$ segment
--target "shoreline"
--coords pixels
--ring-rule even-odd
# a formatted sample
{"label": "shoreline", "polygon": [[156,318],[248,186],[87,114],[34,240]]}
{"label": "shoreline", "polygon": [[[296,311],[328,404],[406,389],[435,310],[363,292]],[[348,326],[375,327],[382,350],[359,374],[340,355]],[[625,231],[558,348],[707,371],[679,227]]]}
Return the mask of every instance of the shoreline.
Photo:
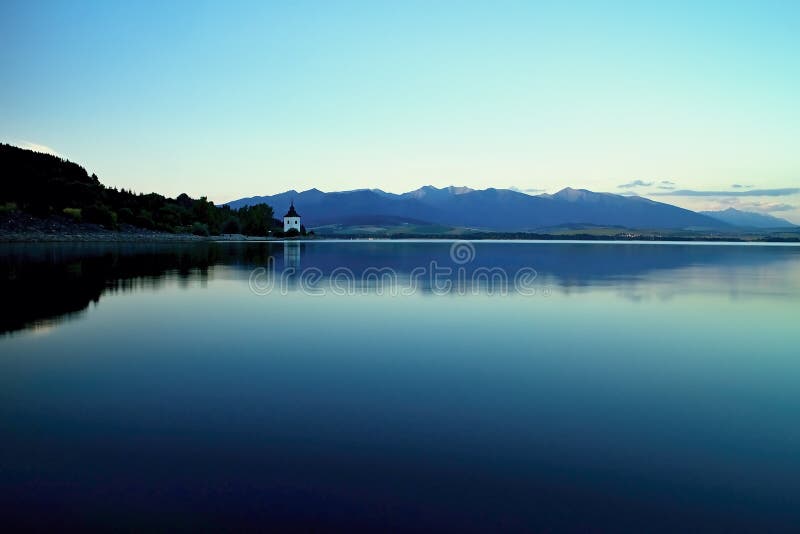
{"label": "shoreline", "polygon": [[70,242],[198,242],[207,240],[209,238],[185,234],[150,235],[126,233],[93,233],[67,234],[38,234],[32,235],[25,233],[18,233],[7,235],[0,235],[0,243],[47,243]]}
{"label": "shoreline", "polygon": [[384,235],[316,236],[312,238],[280,238],[261,236],[248,236],[241,234],[230,234],[203,236],[188,234],[175,234],[143,230],[139,231],[117,231],[100,229],[91,231],[54,233],[34,231],[0,232],[0,243],[111,243],[115,242],[160,243],[246,242],[274,242],[278,243],[293,242],[301,242],[402,241],[514,241],[648,243],[670,242],[675,243],[731,243],[735,244],[760,243],[782,243],[795,244],[800,243],[800,239],[792,237],[782,238],[764,236],[760,237],[748,236],[716,236],[712,237],[663,235],[657,236],[616,237],[612,236],[536,234],[509,234],[505,236],[501,234],[452,236],[428,235],[404,235],[400,236]]}
{"label": "shoreline", "polygon": [[280,241],[280,239],[234,234],[203,236],[188,234],[176,234],[157,232],[138,232],[112,231],[73,232],[61,233],[27,232],[20,232],[0,233],[0,243],[46,243],[69,242],[191,242],[196,243],[203,242],[226,241],[237,242],[250,241],[257,242]]}
{"label": "shoreline", "polygon": [[189,233],[173,233],[123,224],[112,230],[95,223],[81,223],[62,216],[38,217],[18,211],[0,213],[0,243],[112,242],[165,243],[236,242],[270,242],[403,240],[484,241],[488,240],[507,241],[560,241],[655,242],[742,243],[800,243],[800,228],[772,229],[744,229],[739,232],[704,232],[696,230],[668,230],[648,229],[638,230],[617,228],[595,229],[577,228],[571,231],[549,233],[532,231],[504,232],[485,230],[474,230],[457,233],[392,232],[391,228],[383,232],[361,232],[354,228],[354,232],[326,233],[295,237],[249,236],[238,234],[200,235]]}

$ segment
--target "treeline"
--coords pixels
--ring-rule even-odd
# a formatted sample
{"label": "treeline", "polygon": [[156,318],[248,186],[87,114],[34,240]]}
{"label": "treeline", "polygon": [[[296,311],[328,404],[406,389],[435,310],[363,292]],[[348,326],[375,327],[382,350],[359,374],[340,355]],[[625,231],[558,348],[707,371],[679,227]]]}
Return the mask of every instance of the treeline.
{"label": "treeline", "polygon": [[265,235],[271,230],[278,234],[282,229],[280,222],[274,218],[274,211],[268,204],[261,204],[233,210],[226,206],[218,207],[204,197],[195,200],[184,193],[173,199],[154,193],[145,194],[104,186],[94,174],[90,176],[82,166],[52,155],[39,153],[0,143],[0,168],[4,177],[0,191],[0,208],[7,210],[17,209],[41,217],[60,215],[78,222],[94,223],[115,230],[125,225],[171,233],[193,233],[199,235],[217,235],[223,233],[253,235]]}

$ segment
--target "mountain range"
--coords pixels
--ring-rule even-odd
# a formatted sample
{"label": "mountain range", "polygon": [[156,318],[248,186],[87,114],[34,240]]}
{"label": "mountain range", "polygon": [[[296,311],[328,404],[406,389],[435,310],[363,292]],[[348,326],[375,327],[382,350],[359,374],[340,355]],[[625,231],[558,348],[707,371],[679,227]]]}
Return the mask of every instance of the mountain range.
{"label": "mountain range", "polygon": [[[338,192],[325,192],[315,189],[299,192],[292,190],[275,195],[244,198],[227,203],[232,209],[263,203],[271,205],[279,216],[293,201],[308,228],[333,225],[433,224],[484,230],[524,232],[567,225],[585,225],[647,229],[729,230],[742,225],[724,212],[700,213],[637,196],[628,196],[578,189],[566,188],[554,194],[531,195],[508,189],[490,189],[478,190],[454,186],[442,188],[425,186],[416,190],[400,194],[389,193],[378,189],[366,189]],[[773,226],[792,226],[787,220]]]}
{"label": "mountain range", "polygon": [[743,211],[732,208],[719,211],[703,211],[699,213],[712,217],[732,225],[740,227],[768,229],[773,228],[791,228],[797,226],[785,219],[765,214]]}

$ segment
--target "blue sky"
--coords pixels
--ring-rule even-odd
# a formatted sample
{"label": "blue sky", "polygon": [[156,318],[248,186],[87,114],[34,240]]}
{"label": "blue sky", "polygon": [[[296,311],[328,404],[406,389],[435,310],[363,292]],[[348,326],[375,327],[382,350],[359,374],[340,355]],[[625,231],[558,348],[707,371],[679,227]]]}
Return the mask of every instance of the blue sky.
{"label": "blue sky", "polygon": [[427,184],[553,191],[566,186],[640,194],[697,209],[733,206],[773,213],[800,222],[800,58],[800,2],[336,2],[228,3],[178,2],[5,2],[0,5],[0,141],[49,149],[86,166],[108,184],[173,195],[183,192],[221,202],[240,197],[314,187],[329,191],[373,186],[398,193]]}

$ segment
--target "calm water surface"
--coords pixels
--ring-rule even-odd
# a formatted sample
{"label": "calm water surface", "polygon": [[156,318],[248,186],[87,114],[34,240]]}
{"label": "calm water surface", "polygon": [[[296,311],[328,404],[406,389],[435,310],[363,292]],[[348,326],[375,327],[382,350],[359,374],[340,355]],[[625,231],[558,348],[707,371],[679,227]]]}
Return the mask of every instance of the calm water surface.
{"label": "calm water surface", "polygon": [[800,246],[564,243],[316,242],[179,245],[0,245],[0,278],[4,307],[0,331],[0,509],[4,523],[34,527],[278,527],[301,530],[390,529],[472,531],[492,529],[790,531],[800,526]]}

